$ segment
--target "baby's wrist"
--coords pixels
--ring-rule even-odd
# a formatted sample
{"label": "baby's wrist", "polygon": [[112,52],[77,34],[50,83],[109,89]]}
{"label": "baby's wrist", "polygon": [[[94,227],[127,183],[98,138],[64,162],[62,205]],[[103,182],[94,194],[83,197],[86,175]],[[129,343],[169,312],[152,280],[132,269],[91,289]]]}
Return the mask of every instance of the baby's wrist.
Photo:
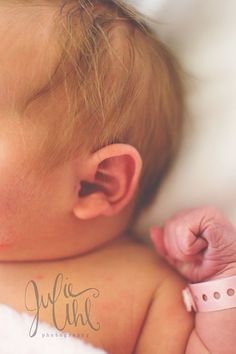
{"label": "baby's wrist", "polygon": [[214,280],[228,277],[236,275],[236,262],[232,263],[231,263],[226,266],[221,270],[217,272],[211,276],[203,280],[203,281]]}
{"label": "baby's wrist", "polygon": [[232,308],[236,308],[236,272],[234,268],[228,269],[223,272],[201,282],[197,283],[189,283],[187,287],[182,291],[183,298],[187,311],[191,311],[192,309],[197,312],[208,312],[228,309]]}

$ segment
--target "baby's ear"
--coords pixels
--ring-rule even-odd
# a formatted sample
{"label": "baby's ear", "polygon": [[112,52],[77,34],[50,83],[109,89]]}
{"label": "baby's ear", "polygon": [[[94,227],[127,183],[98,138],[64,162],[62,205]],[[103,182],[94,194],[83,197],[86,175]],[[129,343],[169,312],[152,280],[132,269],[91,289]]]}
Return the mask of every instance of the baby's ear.
{"label": "baby's ear", "polygon": [[83,180],[80,181],[80,188],[73,211],[75,216],[82,220],[91,219],[100,216],[111,216],[119,212],[127,205],[134,195],[139,179],[142,166],[142,160],[139,153],[133,146],[126,144],[111,144],[91,154],[86,162],[86,171],[83,175]]}

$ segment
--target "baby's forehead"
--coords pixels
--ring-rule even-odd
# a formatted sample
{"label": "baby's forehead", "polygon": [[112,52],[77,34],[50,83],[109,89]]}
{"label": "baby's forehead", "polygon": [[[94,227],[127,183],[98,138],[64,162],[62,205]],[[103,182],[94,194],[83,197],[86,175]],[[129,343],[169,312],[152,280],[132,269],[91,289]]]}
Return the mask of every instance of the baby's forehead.
{"label": "baby's forehead", "polygon": [[41,5],[24,5],[16,4],[8,5],[0,3],[0,103],[0,111],[16,105],[23,105],[27,100],[48,83],[58,64],[59,58],[59,47],[55,39],[54,20],[55,13],[57,8],[55,6]]}

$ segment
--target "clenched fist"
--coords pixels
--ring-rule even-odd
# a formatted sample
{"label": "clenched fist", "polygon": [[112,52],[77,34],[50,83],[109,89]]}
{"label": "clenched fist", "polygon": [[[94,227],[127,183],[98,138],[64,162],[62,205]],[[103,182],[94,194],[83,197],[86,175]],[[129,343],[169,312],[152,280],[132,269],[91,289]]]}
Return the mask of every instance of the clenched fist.
{"label": "clenched fist", "polygon": [[157,251],[163,257],[185,277],[193,282],[199,282],[208,279],[233,275],[236,275],[236,231],[232,225],[223,214],[213,207],[206,206],[201,208],[189,209],[176,214],[166,222],[162,228],[154,226],[150,229],[151,238]]}

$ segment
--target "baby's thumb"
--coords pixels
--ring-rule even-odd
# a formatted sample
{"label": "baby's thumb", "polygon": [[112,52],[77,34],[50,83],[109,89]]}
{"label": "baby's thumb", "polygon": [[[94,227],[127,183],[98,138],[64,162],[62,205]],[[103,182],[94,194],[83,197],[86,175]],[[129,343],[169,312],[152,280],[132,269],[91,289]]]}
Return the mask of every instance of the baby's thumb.
{"label": "baby's thumb", "polygon": [[165,248],[164,239],[164,234],[163,229],[155,226],[154,226],[149,229],[150,233],[150,237],[154,246],[156,250],[161,256],[166,257],[167,255],[166,246]]}

